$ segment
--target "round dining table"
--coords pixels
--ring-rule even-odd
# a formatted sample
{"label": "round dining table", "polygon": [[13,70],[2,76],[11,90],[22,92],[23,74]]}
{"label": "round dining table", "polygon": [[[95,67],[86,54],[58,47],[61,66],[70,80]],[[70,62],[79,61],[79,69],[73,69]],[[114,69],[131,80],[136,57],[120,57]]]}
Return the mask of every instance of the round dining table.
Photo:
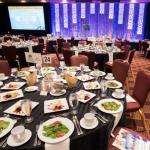
{"label": "round dining table", "polygon": [[[1,102],[0,105],[0,117],[4,116],[5,115],[3,111],[5,110],[14,104],[19,100],[24,99],[29,99],[32,101],[39,102],[39,105],[34,108],[31,115],[34,119],[32,123],[24,124],[26,117],[17,116],[13,115],[9,115],[9,117],[13,119],[17,119],[17,124],[16,122],[15,126],[20,125],[24,125],[26,129],[28,129],[32,132],[32,136],[30,140],[26,143],[20,146],[16,147],[11,147],[7,145],[6,146],[0,149],[15,150],[44,150],[46,145],[42,141],[40,145],[38,145],[34,146],[35,136],[36,138],[37,133],[36,129],[36,125],[38,125],[42,122],[58,116],[66,117],[71,120],[72,120],[71,107],[68,110],[60,112],[44,114],[44,101],[47,100],[51,100],[59,98],[66,98],[68,102],[70,93],[73,93],[78,91],[82,89],[84,89],[83,84],[83,82],[78,80],[75,88],[65,90],[67,91],[65,95],[57,97],[53,96],[51,96],[48,92],[48,96],[44,96],[40,95],[40,91],[38,90],[34,92],[25,92],[25,88],[29,85],[26,84],[21,88],[24,94],[24,97],[19,99],[7,101],[8,102]],[[86,103],[81,103],[80,101],[77,110],[78,110],[77,119],[80,121],[81,118],[83,118],[85,113],[90,112],[90,109],[93,108],[99,114],[106,118],[108,121],[104,123],[102,122],[98,119],[99,123],[97,127],[93,129],[89,130],[81,128],[84,134],[78,135],[75,127],[73,133],[70,137],[70,150],[107,150],[108,146],[108,143],[111,132],[114,122],[115,118],[113,115],[104,113],[100,111],[92,105],[92,104],[98,100],[102,99],[101,94],[101,90],[90,90],[90,92],[92,92],[96,94],[96,96],[92,99]],[[109,89],[107,89],[105,98],[111,98],[111,95],[113,90]],[[125,108],[121,119],[120,122],[121,125],[124,125],[125,117]],[[14,81],[14,77],[10,77],[5,82],[4,80],[4,84],[9,82]],[[0,143],[6,138],[8,137],[10,133],[4,137],[0,139]],[[61,72],[59,68],[55,68],[58,74]],[[125,101],[126,100],[122,99],[120,101],[122,102],[125,107]],[[100,77],[98,78],[99,82],[105,77]],[[78,71],[75,75],[79,75],[82,72]],[[40,78],[37,84],[38,85],[40,85],[41,80]],[[25,81],[24,79],[18,78],[20,82],[21,81]],[[0,93],[6,92],[1,89]]]}

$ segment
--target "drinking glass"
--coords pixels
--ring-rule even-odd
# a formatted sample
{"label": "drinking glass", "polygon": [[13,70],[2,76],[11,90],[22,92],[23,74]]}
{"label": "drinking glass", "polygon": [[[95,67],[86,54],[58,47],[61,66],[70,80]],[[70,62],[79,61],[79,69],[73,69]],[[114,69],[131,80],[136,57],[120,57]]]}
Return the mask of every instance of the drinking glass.
{"label": "drinking glass", "polygon": [[64,71],[64,67],[65,65],[64,61],[60,61],[60,68],[62,69],[62,73]]}
{"label": "drinking glass", "polygon": [[107,84],[106,80],[102,80],[100,84],[101,86],[101,97],[105,97],[106,96]]}
{"label": "drinking glass", "polygon": [[85,65],[84,64],[80,64],[81,75],[82,75],[84,71],[84,67]]}
{"label": "drinking glass", "polygon": [[25,121],[25,123],[31,123],[33,121],[33,117],[31,116],[32,108],[32,101],[31,103],[30,99],[26,99],[22,101],[21,106],[22,111],[27,117]]}
{"label": "drinking glass", "polygon": [[72,108],[72,110],[71,114],[75,115],[76,114],[78,113],[77,108],[79,103],[77,99],[77,94],[73,93],[71,93],[69,99],[69,103]]}
{"label": "drinking glass", "polygon": [[36,66],[37,70],[37,74],[41,75],[41,71],[42,65],[39,63],[37,63]]}
{"label": "drinking glass", "polygon": [[19,81],[18,80],[17,78],[18,70],[17,68],[12,68],[11,70],[11,74],[15,77],[15,81]]}

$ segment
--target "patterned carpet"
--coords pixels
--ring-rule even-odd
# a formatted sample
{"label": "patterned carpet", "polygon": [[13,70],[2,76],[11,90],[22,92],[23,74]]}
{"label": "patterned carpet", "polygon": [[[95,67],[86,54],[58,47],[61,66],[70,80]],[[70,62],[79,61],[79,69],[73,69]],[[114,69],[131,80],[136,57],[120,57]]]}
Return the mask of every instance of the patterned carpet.
{"label": "patterned carpet", "polygon": [[[130,71],[129,71],[127,83],[128,86],[126,86],[127,91],[132,95],[134,84],[135,78],[136,80],[136,75],[139,70],[144,69],[144,70],[148,68],[150,72],[150,59],[147,59],[142,56],[144,55],[139,52],[136,52],[134,58],[132,62]],[[138,112],[134,113],[131,120],[131,117],[127,117],[127,125],[126,125],[127,127],[140,132],[143,131],[143,123],[140,116]],[[150,134],[150,91],[146,101],[145,105],[143,109],[145,115],[146,121],[149,131]]]}

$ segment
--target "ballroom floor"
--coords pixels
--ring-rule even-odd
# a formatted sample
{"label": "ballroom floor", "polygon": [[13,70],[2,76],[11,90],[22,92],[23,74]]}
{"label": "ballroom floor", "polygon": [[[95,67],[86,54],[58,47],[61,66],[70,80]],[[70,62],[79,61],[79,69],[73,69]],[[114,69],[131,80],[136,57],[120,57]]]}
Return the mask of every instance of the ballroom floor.
{"label": "ballroom floor", "polygon": [[[128,86],[126,87],[129,93],[132,94],[133,89],[134,85],[134,81],[136,77],[136,75],[138,71],[138,70],[145,69],[149,68],[150,70],[150,59],[147,59],[142,56],[144,55],[139,52],[136,52],[136,53],[132,62],[130,71],[129,72],[127,83]],[[137,112],[138,113],[134,113],[132,120],[131,118],[127,118],[127,127],[132,128],[134,130],[136,125],[136,130],[141,132],[142,130],[143,132],[143,124],[140,117],[139,113]],[[146,120],[149,130],[150,133],[150,91],[146,101],[144,108],[143,108]]]}

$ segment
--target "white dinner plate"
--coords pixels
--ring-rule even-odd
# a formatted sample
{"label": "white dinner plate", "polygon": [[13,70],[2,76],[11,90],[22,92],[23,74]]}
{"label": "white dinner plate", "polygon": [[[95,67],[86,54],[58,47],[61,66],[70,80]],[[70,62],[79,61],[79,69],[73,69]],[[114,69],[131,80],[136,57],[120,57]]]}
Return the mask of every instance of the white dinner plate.
{"label": "white dinner plate", "polygon": [[0,77],[0,81],[4,81],[8,79],[10,77],[6,76],[1,78]]}
{"label": "white dinner plate", "polygon": [[101,87],[99,83],[97,82],[99,81],[94,81],[92,82],[87,82],[83,83],[84,88],[87,90],[94,90],[102,88]]}
{"label": "white dinner plate", "polygon": [[29,86],[25,88],[25,91],[28,92],[33,92],[39,89],[38,88],[37,86],[36,86]]}
{"label": "white dinner plate", "polygon": [[50,94],[53,96],[60,96],[65,94],[66,92],[66,90],[64,89],[59,92],[56,92],[53,90],[50,91]]}
{"label": "white dinner plate", "polygon": [[[9,107],[9,108],[4,111],[4,113],[16,115],[21,116],[26,116],[21,110],[21,102],[24,100],[19,100],[21,101],[18,101],[13,105]],[[32,105],[32,109],[33,109],[40,103],[38,102],[37,102],[31,101]],[[16,111],[16,109],[20,109],[20,111]]]}
{"label": "white dinner plate", "polygon": [[[114,80],[110,80],[106,82],[108,88],[114,89],[119,88],[123,87],[122,86],[122,83],[118,81]],[[114,87],[113,84],[116,84]],[[113,85],[110,85],[111,84]]]}
{"label": "white dinner plate", "polygon": [[98,76],[105,76],[107,74],[105,72],[101,71],[97,70],[99,71],[96,71],[96,74],[94,71],[90,72],[90,75],[95,76],[93,77]]}
{"label": "white dinner plate", "polygon": [[70,109],[69,108],[68,103],[66,99],[67,98],[60,98],[58,99],[48,100],[44,101],[44,113],[50,113],[62,111]]}
{"label": "white dinner plate", "polygon": [[86,74],[84,74],[80,76],[77,76],[77,79],[84,82],[87,81],[94,79],[95,78]]}
{"label": "white dinner plate", "polygon": [[24,144],[28,141],[29,141],[30,137],[31,139],[32,134],[30,130],[26,129],[25,130],[25,135],[23,136],[25,136],[24,140],[20,142],[16,142],[12,136],[12,135],[9,136],[7,140],[7,144],[12,147],[16,147]]}
{"label": "white dinner plate", "polygon": [[0,102],[6,102],[10,100],[13,100],[19,98],[24,97],[23,93],[21,89],[17,90],[7,92],[1,93],[0,94]]}
{"label": "white dinner plate", "polygon": [[0,117],[0,120],[8,121],[10,123],[9,126],[0,133],[0,138],[1,138],[11,131],[11,130],[14,126],[17,121],[13,119],[5,117]]}
{"label": "white dinner plate", "polygon": [[17,89],[15,90],[19,89],[27,83],[25,82],[10,82],[6,84],[0,89],[7,90],[12,90]]}
{"label": "white dinner plate", "polygon": [[80,121],[80,124],[82,128],[87,129],[93,129],[97,127],[98,125],[98,119],[95,117],[93,124],[91,126],[87,126],[85,123],[85,119],[83,117]]}
{"label": "white dinner plate", "polygon": [[[97,102],[95,105],[100,111],[111,114],[115,113],[119,113],[119,112],[123,111],[123,104],[119,101],[118,100],[109,98],[110,99],[103,99]],[[103,103],[107,103],[105,102],[114,102],[119,105],[120,105],[118,109],[114,111],[110,110],[106,110],[102,105]]]}
{"label": "white dinner plate", "polygon": [[[55,117],[57,118],[50,119],[45,122],[42,124],[40,126],[38,130],[38,136],[40,140],[46,143],[52,143],[50,144],[57,143],[61,142],[70,137],[74,130],[74,125],[72,121],[70,119],[61,117]],[[64,136],[57,138],[54,139],[50,137],[45,137],[43,134],[44,130],[43,132],[43,128],[45,125],[49,125],[55,122],[58,121],[65,125],[69,130],[68,133],[67,132]]]}

